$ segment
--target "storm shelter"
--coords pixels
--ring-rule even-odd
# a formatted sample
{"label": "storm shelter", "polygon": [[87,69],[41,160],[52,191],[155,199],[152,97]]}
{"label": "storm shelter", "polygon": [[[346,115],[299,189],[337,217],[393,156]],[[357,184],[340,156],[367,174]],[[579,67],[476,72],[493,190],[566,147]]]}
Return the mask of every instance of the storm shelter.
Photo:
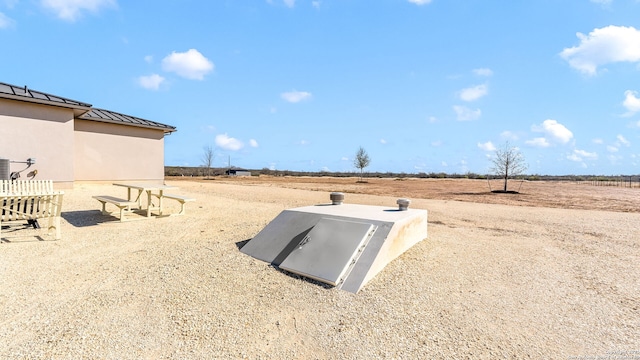
{"label": "storm shelter", "polygon": [[397,208],[351,204],[341,204],[344,197],[341,193],[331,193],[332,203],[284,210],[241,249],[243,253],[272,264],[278,268],[335,286],[340,289],[356,293],[390,262],[414,245],[427,237],[427,210],[408,208],[410,201],[406,199],[399,199]]}

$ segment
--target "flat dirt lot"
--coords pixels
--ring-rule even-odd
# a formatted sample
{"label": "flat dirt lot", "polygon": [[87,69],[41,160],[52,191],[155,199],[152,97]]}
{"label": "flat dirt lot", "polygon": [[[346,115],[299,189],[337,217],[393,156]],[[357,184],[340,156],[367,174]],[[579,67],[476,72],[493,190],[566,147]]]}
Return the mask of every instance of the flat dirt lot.
{"label": "flat dirt lot", "polygon": [[[55,241],[43,231],[13,226],[1,232],[0,257],[0,359],[497,359],[577,359],[582,358],[635,359],[640,357],[640,189],[597,187],[584,184],[533,182],[522,183],[521,194],[492,194],[484,180],[366,179],[369,183],[357,183],[355,178],[283,178],[253,177],[204,179],[167,178],[167,183],[178,186],[177,193],[197,198],[182,216],[146,219],[133,214],[134,221],[119,223],[115,217],[101,214],[93,195],[125,196],[124,189],[107,184],[79,184],[65,192],[62,219],[62,239]],[[282,272],[266,263],[241,253],[239,249],[284,209],[328,203],[330,191],[345,191],[345,202],[395,208],[397,197],[411,198],[411,207],[429,210],[429,228],[425,239],[394,260],[356,295]],[[177,212],[177,202],[166,202],[168,212]]]}
{"label": "flat dirt lot", "polygon": [[[503,189],[503,182],[499,180],[469,180],[463,179],[373,178],[363,178],[362,182],[355,178],[315,177],[286,177],[258,176],[260,177],[215,178],[218,182],[251,185],[273,186],[318,191],[335,191],[349,193],[425,199],[453,200],[478,203],[561,208],[631,212],[640,212],[640,184],[633,183],[634,188],[610,186],[594,186],[587,182],[551,181],[529,181],[511,180],[508,184],[508,190],[517,190],[519,194],[494,194],[490,191]],[[181,180],[177,176],[174,180]]]}

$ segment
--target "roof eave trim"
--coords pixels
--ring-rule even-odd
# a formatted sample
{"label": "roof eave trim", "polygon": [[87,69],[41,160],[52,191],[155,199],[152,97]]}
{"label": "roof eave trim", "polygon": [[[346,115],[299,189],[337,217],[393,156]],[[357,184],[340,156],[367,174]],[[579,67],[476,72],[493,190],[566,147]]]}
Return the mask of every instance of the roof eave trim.
{"label": "roof eave trim", "polygon": [[88,121],[93,121],[107,123],[115,124],[125,126],[130,126],[144,128],[157,130],[161,130],[166,133],[174,132],[178,129],[174,128],[167,128],[155,126],[145,125],[140,124],[126,123],[119,121],[104,119],[94,118],[78,117],[78,119]]}

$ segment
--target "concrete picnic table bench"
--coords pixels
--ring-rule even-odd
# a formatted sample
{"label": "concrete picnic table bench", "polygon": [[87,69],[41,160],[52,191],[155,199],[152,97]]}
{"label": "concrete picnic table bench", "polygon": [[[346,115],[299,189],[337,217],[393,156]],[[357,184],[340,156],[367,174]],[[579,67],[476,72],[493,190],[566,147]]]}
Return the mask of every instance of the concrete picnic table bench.
{"label": "concrete picnic table bench", "polygon": [[[108,195],[101,195],[93,196],[93,198],[101,202],[102,206],[102,213],[106,215],[111,213],[106,210],[106,203],[114,205],[119,209],[120,221],[124,221],[128,220],[125,215],[132,212],[134,207],[138,209],[146,210],[146,218],[151,217],[155,211],[159,216],[183,215],[185,212],[185,203],[195,201],[195,199],[190,197],[179,195],[163,193],[166,190],[178,189],[174,186],[161,184],[132,182],[124,182],[122,183],[114,183],[113,185],[127,188],[127,195],[126,199]],[[169,199],[178,201],[182,207],[177,214],[164,215],[163,199]],[[142,194],[147,193],[147,205],[146,209],[142,209]],[[153,199],[158,199],[158,204],[154,206]],[[131,192],[132,190],[137,190],[137,194]]]}

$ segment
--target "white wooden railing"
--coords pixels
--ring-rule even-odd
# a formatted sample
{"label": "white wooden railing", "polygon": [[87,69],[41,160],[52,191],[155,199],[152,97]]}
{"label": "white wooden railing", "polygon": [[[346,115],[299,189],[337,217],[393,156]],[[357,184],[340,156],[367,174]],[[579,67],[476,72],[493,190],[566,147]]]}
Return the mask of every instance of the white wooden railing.
{"label": "white wooden railing", "polygon": [[64,192],[53,190],[53,182],[50,180],[0,180],[0,234],[1,236],[2,222],[23,221],[28,221],[32,224],[37,224],[38,219],[48,219],[47,231],[50,235],[54,229],[55,233],[55,239],[60,239],[61,235],[60,224],[62,204]]}

